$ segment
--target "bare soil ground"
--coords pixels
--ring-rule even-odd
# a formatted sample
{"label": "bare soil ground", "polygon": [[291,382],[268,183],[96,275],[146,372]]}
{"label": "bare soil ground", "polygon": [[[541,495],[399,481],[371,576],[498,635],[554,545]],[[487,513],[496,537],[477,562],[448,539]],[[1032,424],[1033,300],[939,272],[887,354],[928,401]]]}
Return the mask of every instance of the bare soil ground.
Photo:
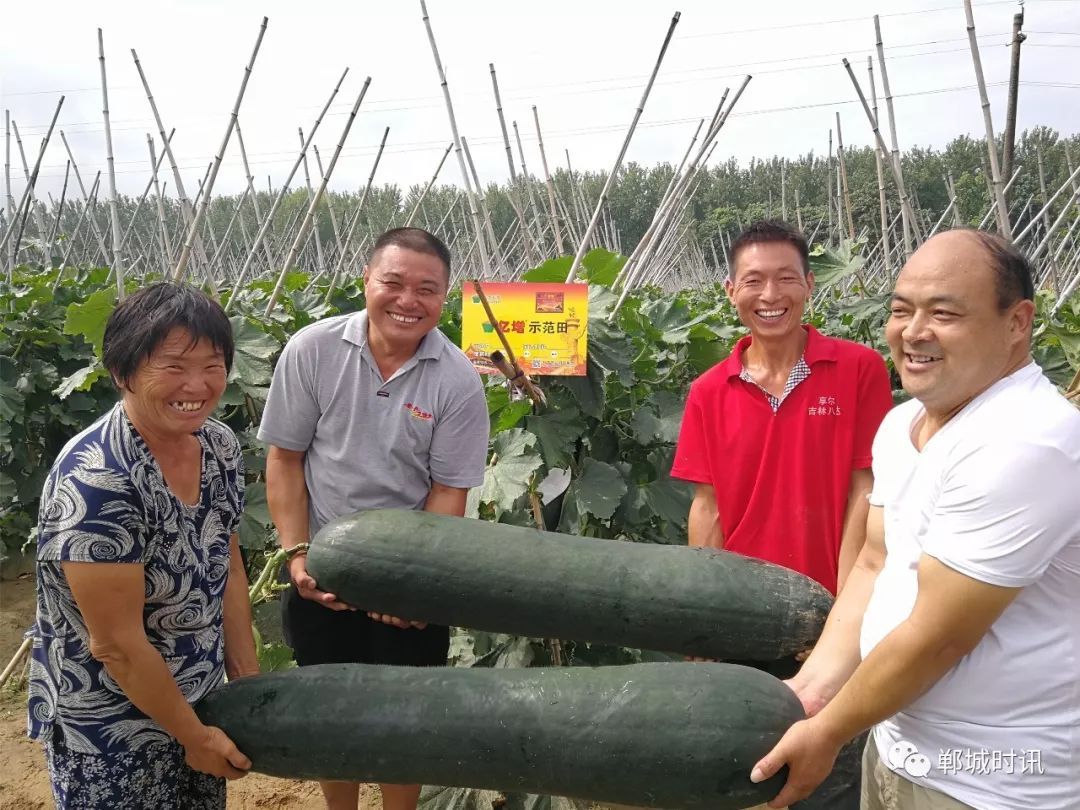
{"label": "bare soil ground", "polygon": [[[53,807],[52,796],[42,753],[38,745],[26,737],[25,688],[13,689],[9,683],[0,696],[0,808],[14,810],[46,810]],[[240,810],[322,810],[325,806],[317,783],[278,779],[258,774],[252,774],[228,784],[228,807]],[[29,575],[19,579],[0,582],[0,668],[4,667],[17,650],[26,629],[32,624],[35,608],[34,579]],[[381,805],[377,786],[366,786],[361,796],[361,810],[377,810]]]}

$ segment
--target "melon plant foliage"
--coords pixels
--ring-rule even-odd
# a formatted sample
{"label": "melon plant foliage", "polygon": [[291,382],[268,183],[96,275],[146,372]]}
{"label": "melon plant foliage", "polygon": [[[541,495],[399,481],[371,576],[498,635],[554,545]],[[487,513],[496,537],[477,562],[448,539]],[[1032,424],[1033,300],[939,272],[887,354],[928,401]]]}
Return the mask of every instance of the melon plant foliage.
{"label": "melon plant foliage", "polygon": [[[669,477],[686,391],[694,378],[727,356],[743,331],[720,285],[672,293],[648,287],[634,292],[612,318],[617,296],[610,287],[626,258],[597,248],[585,257],[583,278],[590,286],[588,375],[581,377],[552,377],[539,380],[548,402],[543,408],[512,396],[501,377],[485,381],[492,433],[484,484],[470,493],[468,508],[472,517],[575,534],[654,543],[684,544],[692,488]],[[56,271],[18,267],[10,281],[0,281],[0,555],[12,554],[33,544],[38,498],[49,466],[64,444],[116,402],[116,391],[99,361],[106,320],[117,299],[108,268],[68,269],[58,281]],[[263,314],[274,283],[256,279],[241,290],[230,309],[236,344],[235,361],[217,415],[236,432],[244,448],[247,476],[247,505],[239,533],[252,580],[277,544],[264,495],[265,448],[254,438],[278,354],[290,335],[320,318],[357,311],[365,305],[358,280],[327,293],[326,284],[295,271],[286,277],[280,304],[267,319]],[[859,293],[860,245],[845,244],[836,249],[816,248],[811,259],[824,291],[808,319],[824,333],[867,343],[887,356],[883,338],[888,296]],[[458,666],[590,665],[664,659],[648,652],[457,630],[452,638],[451,659]],[[1048,300],[1040,296],[1034,355],[1052,379],[1064,390],[1080,368],[1080,295],[1050,318]],[[491,807],[491,798],[481,791],[430,788],[424,794],[425,810]],[[570,266],[569,256],[547,262],[524,275],[527,281],[563,281]],[[456,343],[460,342],[460,292],[452,290],[439,327]],[[506,803],[527,810],[574,804],[563,798],[504,796]],[[261,647],[265,669],[291,665],[288,649],[272,642]],[[226,302],[231,292],[227,286],[210,292]]]}
{"label": "melon plant foliage", "polygon": [[[469,513],[485,519],[535,527],[538,501],[545,528],[569,533],[662,543],[684,543],[689,488],[668,476],[686,392],[692,379],[725,357],[742,331],[720,285],[671,293],[649,288],[633,292],[612,318],[617,295],[610,288],[625,257],[597,248],[585,256],[583,277],[590,285],[588,376],[542,378],[546,407],[511,396],[500,378],[486,380],[492,439],[484,485],[470,493]],[[116,401],[116,391],[100,363],[101,339],[117,295],[107,267],[67,271],[58,281],[56,272],[19,267],[10,283],[0,280],[0,553],[11,553],[31,541],[38,497],[49,466],[66,441]],[[262,316],[274,283],[257,279],[241,290],[230,308],[236,343],[234,366],[218,414],[241,437],[248,469],[248,505],[240,538],[254,565],[273,540],[262,480],[266,451],[254,437],[278,353],[291,333],[323,317],[356,311],[365,305],[359,281],[327,292],[325,283],[312,284],[304,272],[287,275],[280,304],[268,319]],[[868,343],[887,355],[882,336],[888,297],[849,295],[841,299],[838,285],[860,270],[857,244],[816,250],[811,259],[827,290],[810,318],[823,332]],[[1050,319],[1047,300],[1039,299],[1035,356],[1058,385],[1066,387],[1080,366],[1080,296]],[[456,343],[460,337],[460,291],[452,291],[439,327]],[[571,260],[561,256],[525,274],[527,280],[554,281],[564,279]],[[229,288],[208,291],[228,301]]]}

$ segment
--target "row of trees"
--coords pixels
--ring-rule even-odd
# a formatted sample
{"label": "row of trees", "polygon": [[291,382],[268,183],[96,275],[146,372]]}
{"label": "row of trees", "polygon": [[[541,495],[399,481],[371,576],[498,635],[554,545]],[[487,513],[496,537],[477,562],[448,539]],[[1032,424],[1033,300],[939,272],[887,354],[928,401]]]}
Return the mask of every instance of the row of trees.
{"label": "row of trees", "polygon": [[[796,158],[754,159],[742,166],[734,158],[703,170],[687,214],[695,226],[702,256],[722,255],[724,242],[745,223],[767,215],[801,221],[818,242],[833,241],[843,235],[836,191],[837,157],[813,152]],[[364,198],[363,190],[329,193],[321,203],[314,231],[303,260],[331,265],[343,245],[351,257],[344,269],[355,272],[373,235],[404,222],[417,209],[412,223],[438,232],[462,254],[474,238],[466,200],[449,161],[418,209],[423,185],[405,189],[393,184],[374,185]],[[560,168],[553,175],[554,198],[562,248],[560,252],[550,212],[551,196],[543,179],[488,185],[483,196],[496,238],[501,240],[524,219],[537,237],[534,244],[540,259],[577,248],[576,237],[583,232],[607,175],[599,172],[570,172]],[[914,147],[902,156],[904,179],[927,231],[950,204],[949,177],[955,190],[957,221],[977,225],[991,205],[984,141],[965,136],[957,137],[942,149]],[[1080,159],[1080,135],[1064,136],[1039,126],[1018,137],[1014,166],[1020,171],[1008,195],[1014,226],[1022,226],[1042,207],[1044,186],[1050,195],[1066,181]],[[646,230],[676,168],[667,162],[649,168],[632,162],[624,166],[609,195],[608,213],[597,241],[628,254]],[[147,270],[160,261],[167,238],[175,255],[183,241],[182,217],[177,201],[166,194],[159,210],[152,190],[140,207],[137,199],[122,197],[120,222],[132,232],[125,251],[130,261],[143,254]],[[264,189],[252,197],[223,196],[213,199],[204,234],[208,254],[237,263],[261,226],[255,211],[269,211],[274,195]],[[880,236],[879,194],[874,149],[846,149],[844,159],[853,222],[872,245]],[[70,191],[52,247],[53,263],[66,253],[64,237],[83,240],[69,261],[107,261],[87,221],[79,225],[82,205]],[[304,181],[284,198],[275,216],[268,259],[284,255],[310,200]],[[100,200],[92,212],[106,244],[110,243],[107,208]],[[899,212],[899,203],[890,172],[884,172],[891,217]],[[56,217],[58,199],[36,219],[47,226]],[[523,241],[506,238],[505,248],[519,253],[527,247]],[[348,230],[363,197],[363,206],[348,242]],[[43,255],[47,240],[36,240]],[[1060,198],[1054,214],[1069,200]]]}

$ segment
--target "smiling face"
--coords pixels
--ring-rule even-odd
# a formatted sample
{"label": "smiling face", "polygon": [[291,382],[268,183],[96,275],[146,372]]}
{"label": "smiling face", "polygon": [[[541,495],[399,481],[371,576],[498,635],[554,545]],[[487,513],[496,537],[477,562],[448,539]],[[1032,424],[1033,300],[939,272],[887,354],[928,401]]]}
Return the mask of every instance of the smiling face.
{"label": "smiling face", "polygon": [[379,250],[365,270],[364,279],[369,328],[369,337],[384,345],[394,347],[415,347],[426,334],[437,327],[448,286],[447,270],[441,259],[433,255],[391,245]]}
{"label": "smiling face", "polygon": [[213,411],[225,389],[227,375],[224,354],[205,338],[193,342],[191,334],[184,328],[178,327],[171,330],[164,339],[136,369],[121,388],[125,409],[141,433],[171,439],[197,431]]}
{"label": "smiling face", "polygon": [[738,251],[732,270],[734,276],[725,283],[727,294],[734,305],[741,321],[751,332],[754,338],[773,341],[799,335],[803,311],[813,287],[813,274],[804,274],[801,255],[794,246],[785,242],[763,242],[750,244]]}
{"label": "smiling face", "polygon": [[1018,368],[1027,358],[1034,303],[1021,299],[1002,311],[999,306],[996,276],[986,249],[971,235],[961,231],[943,233],[929,240],[913,254],[896,281],[886,338],[905,391],[920,400],[930,414],[952,414],[989,387]]}

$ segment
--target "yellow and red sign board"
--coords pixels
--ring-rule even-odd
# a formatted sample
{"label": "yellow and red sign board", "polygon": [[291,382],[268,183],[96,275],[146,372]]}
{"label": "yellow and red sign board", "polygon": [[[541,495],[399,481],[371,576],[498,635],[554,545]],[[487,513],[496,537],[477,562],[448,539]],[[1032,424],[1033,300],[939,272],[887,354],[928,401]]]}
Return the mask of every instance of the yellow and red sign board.
{"label": "yellow and red sign board", "polygon": [[[482,283],[481,286],[494,315],[521,367],[529,375],[585,376],[586,371],[588,308],[588,284],[532,283]],[[463,284],[462,349],[481,373],[498,373],[489,358],[495,350],[503,351],[502,344],[472,283]]]}

